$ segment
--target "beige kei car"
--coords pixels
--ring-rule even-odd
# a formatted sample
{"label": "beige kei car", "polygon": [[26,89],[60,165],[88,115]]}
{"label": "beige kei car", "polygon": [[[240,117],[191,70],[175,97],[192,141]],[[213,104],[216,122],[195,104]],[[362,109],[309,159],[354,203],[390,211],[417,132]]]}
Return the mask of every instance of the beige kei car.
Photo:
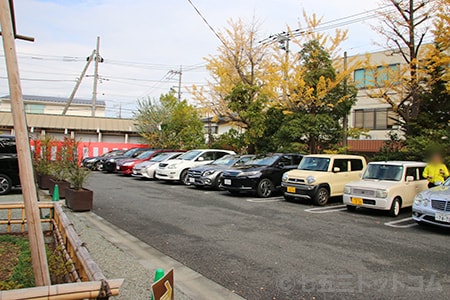
{"label": "beige kei car", "polygon": [[386,161],[382,162],[370,162],[363,175],[359,181],[351,182],[345,186],[343,201],[347,206],[348,210],[352,211],[359,207],[382,210],[388,211],[391,216],[395,217],[399,215],[401,208],[413,206],[415,196],[419,193],[427,189],[427,180],[422,175],[424,169],[426,164],[422,162],[400,161]]}
{"label": "beige kei car", "polygon": [[366,166],[366,161],[364,157],[355,155],[327,154],[317,154],[313,155],[304,156],[297,169],[284,173],[282,180],[282,189],[284,193],[284,197],[288,201],[299,198],[311,199],[314,204],[323,206],[327,203],[330,197],[339,196],[343,196],[344,186],[348,183],[357,180],[361,177],[363,171]]}

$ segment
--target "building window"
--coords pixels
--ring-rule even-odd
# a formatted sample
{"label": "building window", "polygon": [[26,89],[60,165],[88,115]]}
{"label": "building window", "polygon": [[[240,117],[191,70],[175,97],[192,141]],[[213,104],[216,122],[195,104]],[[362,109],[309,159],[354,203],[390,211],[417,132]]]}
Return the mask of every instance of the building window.
{"label": "building window", "polygon": [[392,110],[387,108],[381,109],[359,109],[354,111],[354,128],[361,128],[373,130],[383,130],[392,129],[396,124],[398,120],[398,116]]}
{"label": "building window", "polygon": [[25,111],[26,113],[30,113],[43,114],[44,113],[45,105],[39,104],[25,104]]}
{"label": "building window", "polygon": [[208,134],[218,134],[218,126],[215,124],[206,124],[204,127],[205,132]]}
{"label": "building window", "polygon": [[359,89],[371,88],[372,87],[379,86],[379,87],[383,86],[386,81],[395,79],[398,76],[396,75],[399,71],[399,64],[392,64],[387,66],[379,66],[375,69],[358,69],[354,71],[354,78],[355,86]]}

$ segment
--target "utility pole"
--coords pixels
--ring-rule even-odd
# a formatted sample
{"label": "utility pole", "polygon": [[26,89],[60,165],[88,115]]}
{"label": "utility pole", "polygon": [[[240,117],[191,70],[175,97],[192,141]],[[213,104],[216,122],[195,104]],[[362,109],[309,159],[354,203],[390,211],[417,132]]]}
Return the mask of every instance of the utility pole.
{"label": "utility pole", "polygon": [[95,53],[95,62],[94,77],[93,90],[92,101],[92,105],[91,116],[95,116],[96,110],[97,95],[98,81],[99,78],[98,73],[98,65],[101,59],[99,51],[100,49],[100,38],[98,35],[97,39],[97,43]]}
{"label": "utility pole", "polygon": [[169,73],[171,74],[178,75],[178,101],[181,102],[181,95],[182,77],[182,67],[181,65],[179,70],[170,70]]}
{"label": "utility pole", "polygon": [[[348,115],[346,112],[343,118],[343,136],[342,145],[346,150],[346,148],[348,145],[348,136],[347,132],[348,128]],[[344,53],[344,72],[347,72],[348,64],[347,50]],[[348,85],[348,77],[346,74],[344,81],[344,95],[347,95]]]}
{"label": "utility pole", "polygon": [[22,96],[22,92],[16,51],[15,38],[21,37],[15,33],[15,17],[13,11],[13,1],[9,0],[0,0],[0,21],[3,39],[3,43],[10,93],[12,114],[16,139],[16,143],[19,166],[19,172],[26,215],[33,271],[36,286],[50,286],[50,279],[45,247],[44,239],[37,200],[37,193],[32,163],[28,129]]}
{"label": "utility pole", "polygon": [[82,81],[85,76],[89,66],[91,63],[93,59],[95,54],[95,50],[93,50],[92,54],[88,57],[87,62],[80,76],[77,81],[75,86],[63,110],[62,115],[65,115],[74,98],[79,87]]}

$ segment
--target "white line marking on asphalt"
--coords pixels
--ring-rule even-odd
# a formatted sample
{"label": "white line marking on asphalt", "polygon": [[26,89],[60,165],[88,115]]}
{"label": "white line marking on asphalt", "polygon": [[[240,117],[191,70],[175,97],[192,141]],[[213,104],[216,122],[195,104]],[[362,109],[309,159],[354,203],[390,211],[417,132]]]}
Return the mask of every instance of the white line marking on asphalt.
{"label": "white line marking on asphalt", "polygon": [[318,214],[328,213],[337,212],[341,211],[346,210],[346,205],[335,205],[331,206],[325,207],[312,208],[306,209],[303,211],[311,213]]}
{"label": "white line marking on asphalt", "polygon": [[[419,225],[413,221],[412,217],[407,217],[409,218],[406,218],[389,222],[384,223],[384,225],[391,227],[398,228],[408,228],[413,227]],[[412,220],[414,223],[407,224],[401,225],[397,225],[403,223],[411,222]]]}
{"label": "white line marking on asphalt", "polygon": [[246,199],[246,201],[256,203],[262,203],[279,202],[281,201],[285,198],[281,197],[275,197],[277,198],[262,199],[258,198]]}

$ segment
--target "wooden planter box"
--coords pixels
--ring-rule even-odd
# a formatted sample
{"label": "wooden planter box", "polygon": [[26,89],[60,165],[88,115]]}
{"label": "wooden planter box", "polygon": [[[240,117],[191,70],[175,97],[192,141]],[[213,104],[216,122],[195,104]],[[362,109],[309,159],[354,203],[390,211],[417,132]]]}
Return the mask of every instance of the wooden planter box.
{"label": "wooden planter box", "polygon": [[66,188],[65,191],[66,206],[72,210],[76,212],[88,211],[92,209],[93,207],[93,191],[86,189],[81,190],[77,190],[70,188]]}
{"label": "wooden planter box", "polygon": [[[65,264],[70,282],[62,284],[5,291],[0,291],[0,299],[6,300],[40,299],[57,300],[108,299],[110,297],[119,295],[119,291],[124,279],[107,279],[98,266],[92,259],[84,243],[81,241],[72,224],[63,211],[59,202],[39,202],[38,205],[42,215],[48,214],[51,218],[40,219],[43,224],[43,229],[46,228],[53,234],[55,243],[61,248],[63,253],[67,260]],[[25,207],[23,202],[16,202],[14,203],[0,203],[0,211],[5,211],[6,219],[0,219],[0,228],[11,234],[25,233],[27,220],[25,217]],[[19,213],[12,213],[17,210]]]}
{"label": "wooden planter box", "polygon": [[48,190],[50,187],[51,183],[51,179],[53,179],[54,178],[50,175],[37,174],[37,183],[39,188],[44,190]]}
{"label": "wooden planter box", "polygon": [[50,179],[49,193],[52,197],[53,196],[54,188],[57,183],[59,190],[59,195],[60,199],[65,199],[65,190],[70,187],[70,183],[66,181],[58,181],[52,178],[53,179]]}

